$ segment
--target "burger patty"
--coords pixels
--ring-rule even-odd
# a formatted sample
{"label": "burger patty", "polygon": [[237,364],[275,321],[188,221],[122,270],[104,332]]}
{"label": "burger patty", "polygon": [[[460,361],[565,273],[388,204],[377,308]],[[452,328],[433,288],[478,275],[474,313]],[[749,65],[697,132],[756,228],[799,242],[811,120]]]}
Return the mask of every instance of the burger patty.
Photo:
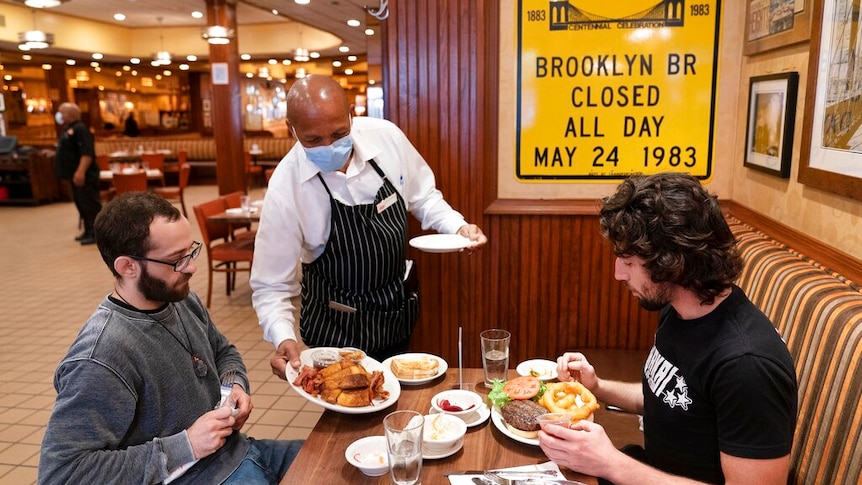
{"label": "burger patty", "polygon": [[536,419],[540,415],[544,414],[548,412],[542,405],[530,400],[513,400],[504,404],[500,409],[502,417],[508,424],[523,431],[538,431],[540,427]]}

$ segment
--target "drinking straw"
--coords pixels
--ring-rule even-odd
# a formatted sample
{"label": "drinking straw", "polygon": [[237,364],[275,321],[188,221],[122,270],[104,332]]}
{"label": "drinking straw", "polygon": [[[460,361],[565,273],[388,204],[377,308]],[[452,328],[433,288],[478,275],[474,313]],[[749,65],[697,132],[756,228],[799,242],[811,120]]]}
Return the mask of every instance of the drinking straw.
{"label": "drinking straw", "polygon": [[459,372],[459,389],[463,389],[462,368],[462,327],[459,326],[458,352]]}

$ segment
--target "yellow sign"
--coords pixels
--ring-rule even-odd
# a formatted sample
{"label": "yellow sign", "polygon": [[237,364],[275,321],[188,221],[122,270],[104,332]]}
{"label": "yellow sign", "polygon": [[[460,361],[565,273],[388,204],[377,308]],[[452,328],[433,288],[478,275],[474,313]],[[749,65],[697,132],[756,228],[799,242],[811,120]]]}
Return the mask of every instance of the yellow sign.
{"label": "yellow sign", "polygon": [[563,0],[519,0],[516,8],[518,33],[518,93],[516,178],[523,182],[584,181],[607,182],[632,175],[672,171],[687,172],[704,180],[711,177],[720,23],[720,0]]}

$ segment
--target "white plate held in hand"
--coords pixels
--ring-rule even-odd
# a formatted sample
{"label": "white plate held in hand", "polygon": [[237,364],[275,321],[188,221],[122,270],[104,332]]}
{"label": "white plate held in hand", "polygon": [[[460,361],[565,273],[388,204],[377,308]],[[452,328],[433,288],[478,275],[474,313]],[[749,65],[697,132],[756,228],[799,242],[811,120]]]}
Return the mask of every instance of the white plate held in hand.
{"label": "white plate held in hand", "polygon": [[426,252],[435,253],[440,253],[457,252],[471,244],[471,240],[460,235],[456,234],[430,234],[416,237],[410,240],[409,244],[413,247]]}

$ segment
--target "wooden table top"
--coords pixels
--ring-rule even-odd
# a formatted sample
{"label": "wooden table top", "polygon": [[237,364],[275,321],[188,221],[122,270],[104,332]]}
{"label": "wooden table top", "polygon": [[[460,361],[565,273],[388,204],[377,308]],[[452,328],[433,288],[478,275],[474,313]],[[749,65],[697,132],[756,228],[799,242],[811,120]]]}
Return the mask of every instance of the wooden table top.
{"label": "wooden table top", "polygon": [[[424,414],[428,414],[432,397],[439,391],[458,387],[458,370],[450,368],[445,376],[420,386],[402,386],[402,393],[397,403],[383,410],[371,414],[349,415],[327,410],[323,414],[281,482],[282,485],[304,483],[312,479],[317,484],[390,484],[389,473],[379,477],[369,477],[347,462],[344,453],[350,443],[365,436],[384,435],[382,420],[387,414],[396,410],[415,410]],[[449,471],[500,468],[543,463],[549,461],[540,448],[515,441],[500,432],[489,419],[485,423],[468,428],[462,449],[450,457],[434,460],[423,460],[421,479],[423,485],[447,485],[451,482],[442,473]],[[482,369],[464,369],[463,381],[465,388],[473,389],[483,396],[487,396]],[[595,478],[564,470],[564,474],[570,479],[593,485],[598,484]],[[509,374],[514,378],[515,372],[511,369]]]}
{"label": "wooden table top", "polygon": [[259,222],[260,220],[261,210],[258,206],[254,211],[246,213],[244,212],[224,212],[216,214],[207,218],[207,222],[224,223],[242,223]]}

